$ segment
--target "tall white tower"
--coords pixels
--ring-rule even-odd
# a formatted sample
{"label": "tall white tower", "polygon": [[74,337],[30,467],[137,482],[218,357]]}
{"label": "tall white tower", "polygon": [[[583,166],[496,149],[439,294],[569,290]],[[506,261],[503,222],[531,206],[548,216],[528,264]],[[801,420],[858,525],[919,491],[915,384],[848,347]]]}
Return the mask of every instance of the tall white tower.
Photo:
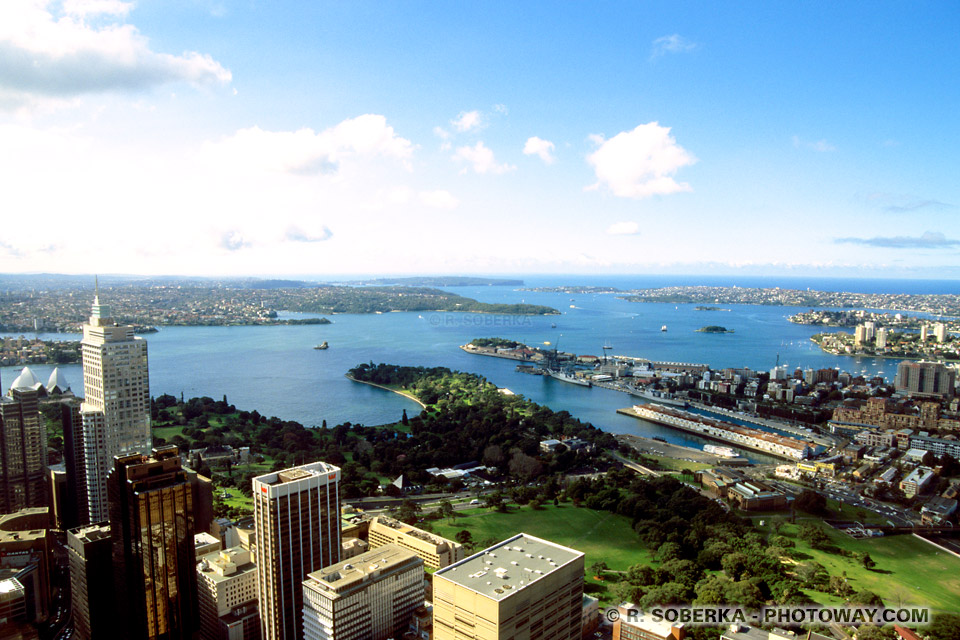
{"label": "tall white tower", "polygon": [[107,476],[111,469],[113,456],[135,454],[149,455],[152,447],[147,349],[146,341],[134,335],[133,326],[113,323],[108,306],[100,303],[98,286],[89,321],[83,325],[81,353],[85,397],[81,409],[83,431],[82,447],[85,464],[90,523],[102,522],[108,519],[107,500]]}

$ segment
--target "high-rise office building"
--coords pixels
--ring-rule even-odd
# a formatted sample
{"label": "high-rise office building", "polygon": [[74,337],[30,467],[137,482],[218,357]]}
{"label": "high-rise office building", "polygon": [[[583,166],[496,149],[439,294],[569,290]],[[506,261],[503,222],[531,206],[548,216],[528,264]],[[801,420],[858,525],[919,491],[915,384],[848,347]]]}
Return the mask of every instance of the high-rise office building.
{"label": "high-rise office building", "polygon": [[40,384],[29,368],[25,367],[20,375],[13,382],[8,396],[0,397],[0,513],[11,513],[25,508],[46,506],[45,478],[46,466],[46,427],[39,410],[39,392]]}
{"label": "high-rise office building", "polygon": [[104,523],[75,528],[67,531],[67,540],[71,593],[71,604],[76,637],[80,640],[93,640],[111,636],[114,630],[113,625],[116,605],[114,601],[111,530],[109,523]]}
{"label": "high-rise office building", "polygon": [[87,490],[83,441],[83,425],[80,411],[81,403],[75,399],[66,399],[60,405],[64,444],[64,464],[66,471],[67,494],[68,498],[65,502],[63,512],[64,529],[70,529],[89,523]]}
{"label": "high-rise office building", "polygon": [[85,397],[81,408],[83,457],[89,522],[107,520],[107,475],[111,472],[114,456],[148,455],[152,447],[147,350],[146,341],[134,335],[133,326],[113,323],[108,306],[100,303],[97,290],[89,320],[83,327],[81,354]]}
{"label": "high-rise office building", "polygon": [[434,624],[433,629],[435,640],[495,640],[545,638],[560,640],[572,640],[581,638],[584,556],[582,552],[522,533],[434,573],[433,583]]}
{"label": "high-rise office building", "polygon": [[181,465],[177,446],[154,449],[152,456],[130,455],[116,457],[108,483],[117,616],[120,626],[113,636],[137,640],[187,640],[192,638],[196,628],[196,567],[191,485]]}
{"label": "high-rise office building", "polygon": [[388,544],[350,559],[311,573],[303,583],[304,597],[304,640],[383,640],[400,637],[417,608],[424,605],[424,561],[413,553],[393,544]]}
{"label": "high-rise office building", "polygon": [[261,622],[264,640],[300,640],[303,630],[303,582],[309,573],[338,562],[340,558],[339,468],[322,462],[317,462],[253,478],[254,517],[256,530],[256,563],[258,570],[258,586]]}

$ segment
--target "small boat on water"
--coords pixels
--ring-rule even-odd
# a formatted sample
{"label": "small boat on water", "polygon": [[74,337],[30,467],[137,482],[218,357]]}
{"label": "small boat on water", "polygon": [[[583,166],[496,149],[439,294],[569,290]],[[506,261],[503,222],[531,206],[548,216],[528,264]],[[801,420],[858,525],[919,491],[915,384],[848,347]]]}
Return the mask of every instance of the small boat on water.
{"label": "small boat on water", "polygon": [[662,325],[661,330],[661,332],[667,332],[667,329],[668,331],[667,325]]}
{"label": "small boat on water", "polygon": [[315,346],[314,349],[317,350],[325,350],[329,348],[328,342],[327,341],[323,341],[322,343]]}
{"label": "small boat on water", "polygon": [[722,457],[729,458],[738,457],[738,454],[730,447],[713,445],[711,444],[706,444],[703,448],[704,452]]}

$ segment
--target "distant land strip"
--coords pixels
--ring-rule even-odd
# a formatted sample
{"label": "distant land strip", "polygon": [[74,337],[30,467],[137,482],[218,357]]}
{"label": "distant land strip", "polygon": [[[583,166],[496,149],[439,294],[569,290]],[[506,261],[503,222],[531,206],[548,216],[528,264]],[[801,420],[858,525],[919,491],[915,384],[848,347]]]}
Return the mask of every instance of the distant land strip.
{"label": "distant land strip", "polygon": [[[559,311],[547,306],[517,303],[486,303],[435,288],[406,286],[349,286],[339,285],[279,286],[277,281],[252,282],[239,280],[230,282],[200,283],[194,280],[160,282],[100,285],[100,302],[108,307],[110,315],[117,323],[142,325],[147,331],[150,327],[312,324],[330,323],[325,318],[284,318],[277,313],[282,311],[322,314],[360,314],[402,312],[464,312],[507,315],[559,315]],[[55,332],[78,332],[80,323],[89,315],[93,296],[92,287],[15,287],[5,281],[0,289],[0,331],[12,333]]]}
{"label": "distant land strip", "polygon": [[618,297],[631,302],[686,304],[739,304],[876,309],[919,312],[937,315],[960,316],[960,296],[952,294],[903,294],[832,292],[774,288],[752,288],[696,286],[682,286],[633,290]]}

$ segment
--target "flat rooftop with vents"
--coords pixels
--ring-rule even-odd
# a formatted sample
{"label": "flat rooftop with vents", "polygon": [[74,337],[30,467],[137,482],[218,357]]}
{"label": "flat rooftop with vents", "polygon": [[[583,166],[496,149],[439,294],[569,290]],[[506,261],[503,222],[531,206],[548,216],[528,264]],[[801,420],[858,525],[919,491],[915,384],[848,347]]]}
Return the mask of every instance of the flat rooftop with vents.
{"label": "flat rooftop with vents", "polygon": [[495,600],[500,600],[562,567],[583,557],[584,553],[522,533],[434,573],[452,582]]}

